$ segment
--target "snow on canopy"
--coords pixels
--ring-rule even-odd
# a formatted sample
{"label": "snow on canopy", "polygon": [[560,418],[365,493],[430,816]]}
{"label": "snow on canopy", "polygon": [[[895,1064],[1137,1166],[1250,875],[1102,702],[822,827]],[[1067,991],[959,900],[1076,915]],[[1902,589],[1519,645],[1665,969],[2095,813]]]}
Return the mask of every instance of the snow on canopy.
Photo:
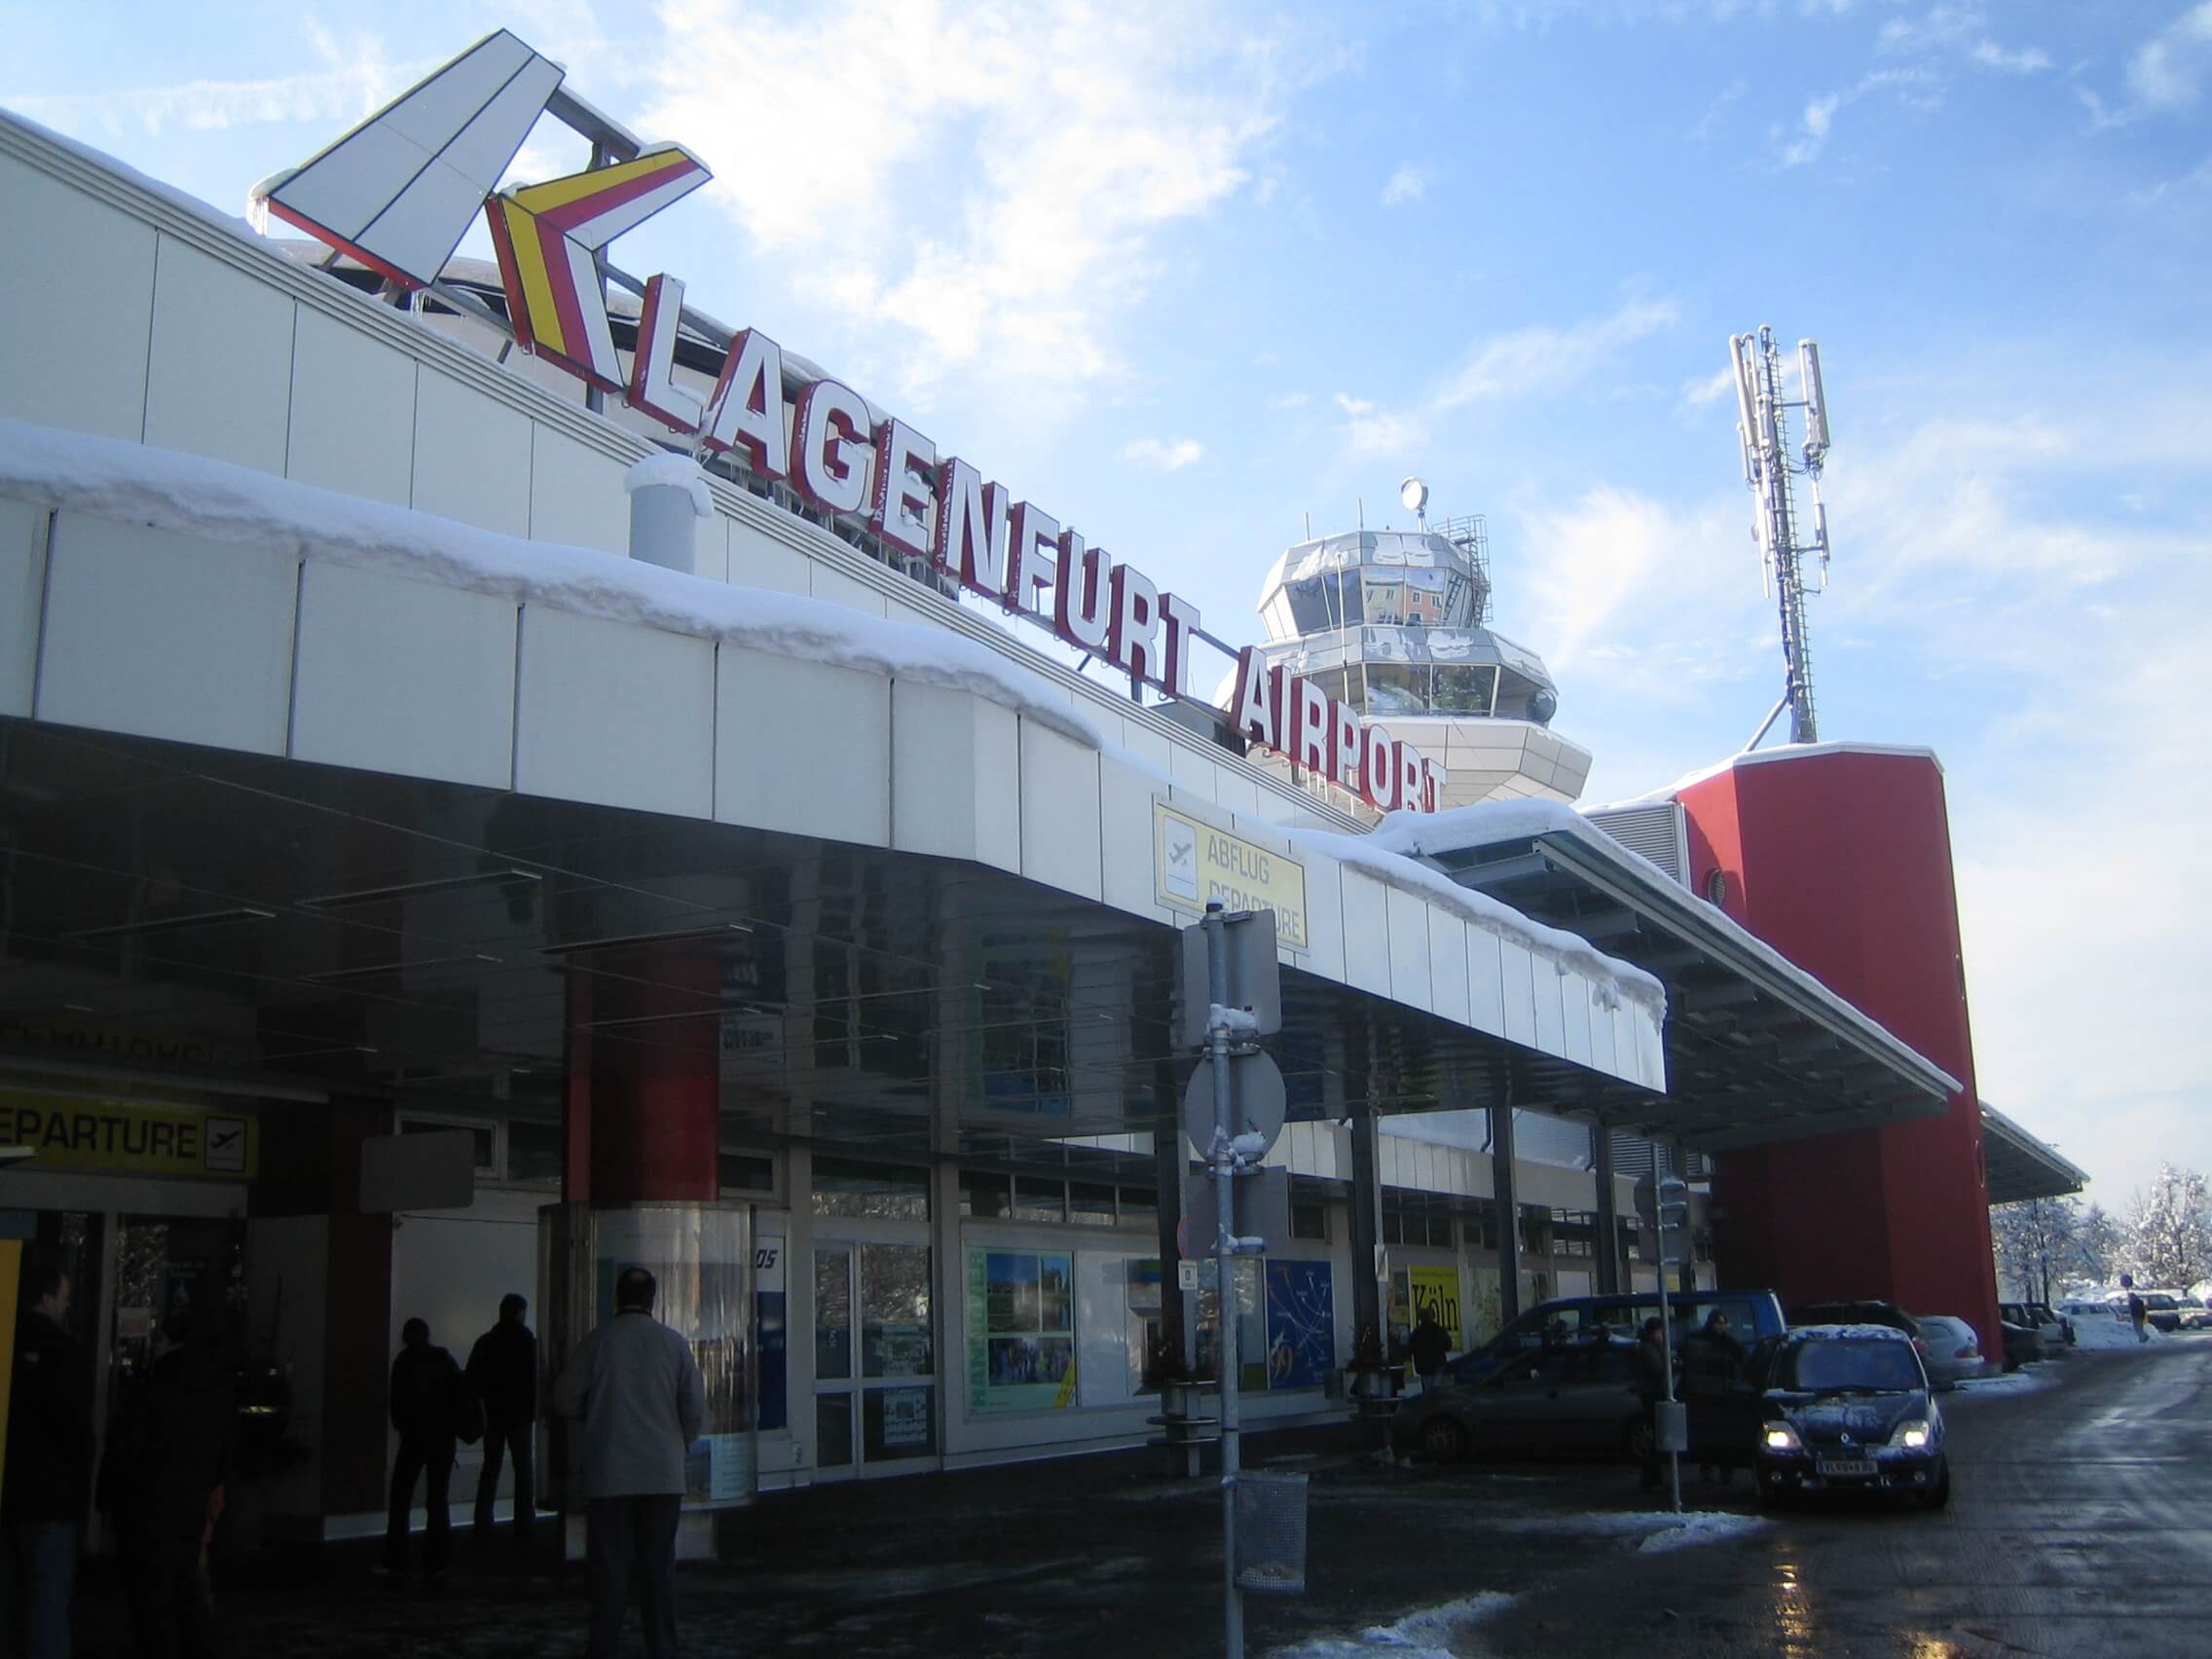
{"label": "snow on canopy", "polygon": [[[1363,841],[1410,857],[1431,857],[1550,834],[1564,836],[1615,866],[1641,885],[1657,884],[1690,898],[1680,882],[1588,820],[1583,811],[1557,800],[1529,798],[1481,802],[1430,814],[1393,812]],[[1917,1051],[1714,905],[1703,905],[1704,918],[1735,946],[1824,1004],[1842,1003],[1863,1024],[1908,1053]],[[1958,1091],[1960,1082],[1937,1069],[1948,1093]]]}

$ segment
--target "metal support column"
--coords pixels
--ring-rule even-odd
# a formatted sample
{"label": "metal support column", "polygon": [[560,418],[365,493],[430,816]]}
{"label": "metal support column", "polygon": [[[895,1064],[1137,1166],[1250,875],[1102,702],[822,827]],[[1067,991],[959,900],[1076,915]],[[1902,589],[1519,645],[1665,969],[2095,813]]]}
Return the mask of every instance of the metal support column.
{"label": "metal support column", "polygon": [[[1158,1203],[1158,1245],[1161,1268],[1161,1334],[1178,1375],[1186,1375],[1193,1356],[1191,1320],[1176,1270],[1181,1259],[1183,1184],[1189,1158],[1180,1124],[1171,1124],[1155,1130],[1154,1147]],[[1162,1089],[1161,1098],[1172,1099],[1172,1094]]]}
{"label": "metal support column", "polygon": [[1593,1153],[1592,1165],[1596,1186],[1597,1235],[1594,1252],[1597,1264],[1598,1293],[1605,1296],[1624,1292],[1618,1205],[1611,1130],[1602,1124],[1591,1126]]}
{"label": "metal support column", "polygon": [[1509,1324],[1521,1314],[1521,1241],[1516,1184],[1514,1116],[1510,1073],[1501,1067],[1498,1097],[1488,1109],[1497,1227],[1497,1267],[1499,1281],[1499,1313],[1501,1324]]}
{"label": "metal support column", "polygon": [[1371,1329],[1383,1348],[1387,1346],[1381,1284],[1375,1268],[1382,1235],[1380,1227],[1382,1191],[1378,1137],[1378,1118],[1371,1105],[1363,1101],[1350,1106],[1351,1191],[1349,1198],[1352,1297],[1352,1326],[1355,1354],[1361,1348],[1360,1337]]}

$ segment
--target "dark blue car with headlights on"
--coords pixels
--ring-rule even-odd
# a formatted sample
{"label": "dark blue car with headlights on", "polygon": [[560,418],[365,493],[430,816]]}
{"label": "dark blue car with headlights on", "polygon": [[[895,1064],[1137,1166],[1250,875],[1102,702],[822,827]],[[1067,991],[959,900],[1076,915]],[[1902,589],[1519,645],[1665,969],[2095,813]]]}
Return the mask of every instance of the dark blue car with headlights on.
{"label": "dark blue car with headlights on", "polygon": [[1754,1476],[1760,1500],[1771,1506],[1815,1493],[1869,1493],[1914,1500],[1937,1510],[1948,1501],[1950,1485],[1942,1418],[1919,1355],[1905,1334],[1884,1325],[1818,1325],[1792,1328],[1759,1354],[1764,1383],[1753,1454]]}

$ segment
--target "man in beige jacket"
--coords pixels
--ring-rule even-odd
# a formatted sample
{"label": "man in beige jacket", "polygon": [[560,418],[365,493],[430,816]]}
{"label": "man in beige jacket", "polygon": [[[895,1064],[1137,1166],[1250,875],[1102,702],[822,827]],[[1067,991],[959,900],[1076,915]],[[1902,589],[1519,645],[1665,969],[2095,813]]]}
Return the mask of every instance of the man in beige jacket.
{"label": "man in beige jacket", "polygon": [[582,1466],[588,1502],[588,1574],[591,1602],[590,1659],[616,1659],[629,1584],[637,1583],[646,1654],[652,1659],[671,1659],[675,1652],[674,1545],[685,1476],[685,1452],[704,1427],[704,1382],[688,1341],[651,1314],[658,1286],[650,1272],[635,1265],[622,1271],[616,1285],[617,1316],[583,1338],[556,1382],[553,1404],[560,1417],[581,1420]]}

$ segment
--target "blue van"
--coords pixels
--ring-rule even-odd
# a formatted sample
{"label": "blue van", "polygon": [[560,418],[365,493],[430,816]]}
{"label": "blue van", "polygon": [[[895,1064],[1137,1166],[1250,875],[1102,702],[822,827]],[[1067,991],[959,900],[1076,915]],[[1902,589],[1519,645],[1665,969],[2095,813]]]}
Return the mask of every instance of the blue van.
{"label": "blue van", "polygon": [[[1529,1309],[1484,1346],[1447,1363],[1447,1371],[1457,1382],[1477,1382],[1516,1356],[1540,1349],[1608,1342],[1633,1343],[1643,1321],[1659,1314],[1659,1292],[1646,1291],[1613,1295],[1552,1299]],[[1748,1349],[1761,1339],[1781,1335],[1788,1328],[1778,1296],[1771,1290],[1673,1291],[1667,1296],[1676,1347],[1716,1309],[1727,1316],[1730,1332]]]}

